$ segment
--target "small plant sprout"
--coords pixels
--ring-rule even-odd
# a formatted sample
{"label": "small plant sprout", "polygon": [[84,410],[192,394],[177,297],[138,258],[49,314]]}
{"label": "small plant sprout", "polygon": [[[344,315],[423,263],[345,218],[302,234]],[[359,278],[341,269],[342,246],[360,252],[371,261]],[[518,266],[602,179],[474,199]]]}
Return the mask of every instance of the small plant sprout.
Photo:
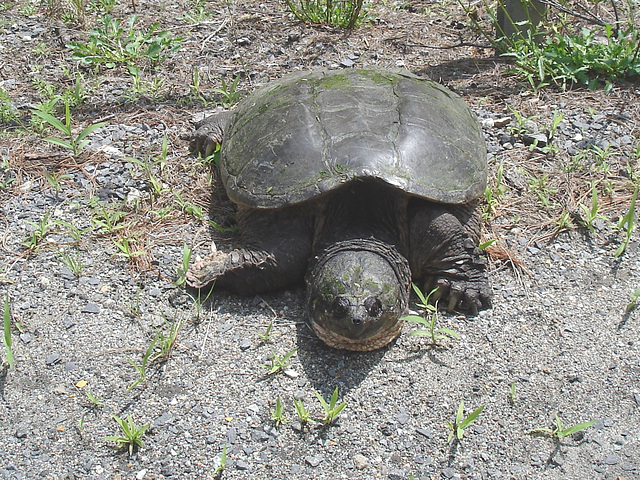
{"label": "small plant sprout", "polygon": [[84,267],[80,260],[73,256],[68,254],[61,250],[59,250],[58,253],[61,259],[63,264],[77,277],[79,277]]}
{"label": "small plant sprout", "polygon": [[553,427],[536,428],[530,432],[531,434],[536,435],[536,434],[549,436],[558,440],[562,440],[563,438],[578,432],[585,430],[595,424],[595,420],[575,425],[567,428],[563,423],[557,413],[555,416],[555,426]]}
{"label": "small plant sprout", "polygon": [[509,393],[509,399],[512,404],[516,404],[515,403],[517,399],[516,392],[515,382],[512,382],[510,386]]}
{"label": "small plant sprout", "polygon": [[109,436],[105,439],[116,443],[115,449],[120,450],[127,448],[130,456],[133,455],[134,450],[145,447],[142,438],[147,429],[149,428],[150,424],[142,425],[136,425],[131,415],[129,413],[126,420],[116,415],[112,417],[120,427],[121,431],[121,435]]}
{"label": "small plant sprout", "polygon": [[9,298],[8,293],[5,297],[3,319],[3,342],[5,346],[6,357],[6,361],[10,368],[14,369],[14,358],[12,348],[11,323],[11,314],[9,302]]}
{"label": "small plant sprout", "polygon": [[125,211],[115,210],[108,207],[102,202],[95,197],[94,197],[89,201],[89,205],[93,210],[92,223],[102,232],[100,233],[110,234],[124,227],[125,226],[120,223],[126,215]]}
{"label": "small plant sprout", "polygon": [[472,424],[483,410],[485,405],[481,405],[465,418],[464,415],[464,401],[461,401],[458,408],[454,422],[446,421],[447,426],[449,430],[448,443],[452,443],[452,440],[460,441],[463,437],[465,428]]}
{"label": "small plant sprout", "polygon": [[430,337],[433,344],[437,345],[439,340],[445,340],[451,338],[459,339],[459,335],[451,329],[447,328],[435,328],[437,317],[437,304],[433,305],[429,303],[429,299],[438,289],[434,289],[426,296],[415,283],[412,283],[413,290],[419,298],[420,302],[415,304],[424,311],[422,316],[414,315],[403,316],[401,320],[415,322],[428,328],[416,330],[410,333],[411,336],[417,335]]}
{"label": "small plant sprout", "polygon": [[21,245],[31,252],[36,252],[45,236],[48,234],[53,222],[49,222],[50,214],[48,211],[38,223],[27,221],[25,222],[36,228],[31,233],[22,243]]}
{"label": "small plant sprout", "polygon": [[182,254],[182,267],[177,269],[177,278],[173,285],[180,287],[186,283],[186,274],[188,270],[190,261],[192,254],[192,249],[186,244],[184,244]]}
{"label": "small plant sprout", "polygon": [[225,444],[222,449],[222,450],[214,459],[214,463],[215,467],[211,474],[211,478],[219,478],[224,470],[226,466],[227,445]]}
{"label": "small plant sprout", "polygon": [[311,423],[315,423],[315,420],[312,419],[309,412],[305,409],[304,403],[302,399],[295,399],[294,397],[293,401],[295,410],[300,422],[303,426]]}
{"label": "small plant sprout", "polygon": [[140,377],[137,379],[128,387],[127,392],[131,391],[134,388],[141,384],[146,382],[146,368],[149,362],[154,351],[155,346],[159,339],[158,335],[156,335],[147,349],[144,354],[140,365],[136,364],[132,359],[128,359],[131,364],[137,371]]}
{"label": "small plant sprout", "polygon": [[284,405],[279,396],[276,401],[275,409],[271,413],[271,419],[275,422],[276,428],[283,424],[287,422],[287,421],[284,415]]}
{"label": "small plant sprout", "polygon": [[104,403],[102,399],[88,390],[85,390],[84,392],[91,405],[97,407],[102,406]]}
{"label": "small plant sprout", "polygon": [[68,149],[72,151],[73,155],[76,155],[90,142],[86,137],[98,129],[106,125],[106,122],[101,122],[90,125],[81,131],[78,135],[74,135],[73,129],[71,125],[70,106],[68,99],[65,103],[65,122],[64,124],[50,114],[39,110],[32,110],[32,114],[36,116],[65,135],[66,139],[54,137],[47,137],[43,139],[48,142]]}
{"label": "small plant sprout", "polygon": [[169,326],[169,330],[167,336],[160,328],[157,332],[153,344],[154,344],[154,348],[159,350],[151,356],[150,361],[158,361],[163,362],[168,360],[177,342],[177,338],[180,330],[184,323],[175,319]]}
{"label": "small plant sprout", "polygon": [[264,333],[259,333],[256,335],[260,338],[260,342],[266,344],[277,334],[273,333],[272,334],[273,322],[270,322],[270,323],[267,327]]}
{"label": "small plant sprout", "polygon": [[338,394],[338,387],[336,387],[330,399],[329,403],[322,397],[320,393],[316,391],[315,394],[324,410],[325,414],[322,420],[322,422],[326,425],[333,423],[345,407],[348,404],[344,401],[337,406]]}
{"label": "small plant sprout", "polygon": [[625,311],[625,313],[629,313],[635,309],[638,305],[638,300],[640,296],[640,287],[638,287],[630,296],[630,301],[627,305]]}
{"label": "small plant sprout", "polygon": [[290,365],[289,361],[296,353],[299,347],[296,347],[281,358],[273,351],[272,356],[270,363],[263,365],[263,368],[267,369],[267,375],[271,375],[283,370]]}
{"label": "small plant sprout", "polygon": [[597,190],[597,182],[590,182],[591,188],[591,205],[589,206],[580,203],[580,208],[583,214],[583,220],[581,223],[593,234],[595,234],[594,221],[598,218],[604,218],[599,213],[599,202]]}
{"label": "small plant sprout", "polygon": [[622,243],[615,252],[615,259],[619,258],[625,251],[631,239],[631,236],[635,227],[635,206],[638,194],[639,187],[637,185],[631,199],[629,210],[625,215],[621,217],[618,223],[618,230],[622,231],[624,228],[625,238]]}

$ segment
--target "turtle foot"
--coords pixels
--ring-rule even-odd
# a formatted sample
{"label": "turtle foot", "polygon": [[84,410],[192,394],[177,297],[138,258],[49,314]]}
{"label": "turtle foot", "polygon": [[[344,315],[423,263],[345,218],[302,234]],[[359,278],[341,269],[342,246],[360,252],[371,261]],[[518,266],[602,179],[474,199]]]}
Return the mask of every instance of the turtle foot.
{"label": "turtle foot", "polygon": [[186,274],[186,280],[188,285],[193,288],[200,289],[210,285],[215,282],[217,278],[225,272],[225,268],[229,254],[223,252],[215,251],[203,259],[190,266]]}

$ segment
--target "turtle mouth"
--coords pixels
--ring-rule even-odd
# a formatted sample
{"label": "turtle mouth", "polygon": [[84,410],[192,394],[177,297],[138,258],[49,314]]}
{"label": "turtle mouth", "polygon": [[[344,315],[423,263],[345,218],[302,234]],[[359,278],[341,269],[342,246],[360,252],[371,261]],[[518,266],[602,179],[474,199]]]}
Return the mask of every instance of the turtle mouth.
{"label": "turtle mouth", "polygon": [[403,322],[399,320],[380,330],[372,336],[359,339],[350,338],[339,334],[325,327],[319,322],[309,319],[309,323],[312,329],[319,339],[323,341],[328,346],[335,349],[364,352],[371,351],[381,348],[387,345],[398,337],[402,330]]}

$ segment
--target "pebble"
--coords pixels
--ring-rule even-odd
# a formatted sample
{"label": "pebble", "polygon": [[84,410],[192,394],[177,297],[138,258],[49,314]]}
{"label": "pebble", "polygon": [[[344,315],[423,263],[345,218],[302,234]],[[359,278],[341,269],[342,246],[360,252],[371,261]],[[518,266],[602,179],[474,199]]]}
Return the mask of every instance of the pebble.
{"label": "pebble", "polygon": [[319,456],[306,456],[305,459],[306,463],[313,467],[317,467],[323,460],[323,458]]}
{"label": "pebble", "polygon": [[354,455],[353,460],[354,465],[356,469],[361,470],[365,469],[368,465],[368,461],[367,457],[359,453]]}
{"label": "pebble", "polygon": [[52,366],[59,363],[61,361],[61,357],[59,354],[55,353],[54,354],[50,354],[45,357],[45,364],[49,366]]}
{"label": "pebble", "polygon": [[81,308],[81,312],[84,313],[90,313],[95,314],[100,313],[100,306],[94,303],[89,303]]}
{"label": "pebble", "polygon": [[615,455],[607,455],[609,456],[605,457],[604,462],[606,465],[616,465],[618,462],[618,457]]}

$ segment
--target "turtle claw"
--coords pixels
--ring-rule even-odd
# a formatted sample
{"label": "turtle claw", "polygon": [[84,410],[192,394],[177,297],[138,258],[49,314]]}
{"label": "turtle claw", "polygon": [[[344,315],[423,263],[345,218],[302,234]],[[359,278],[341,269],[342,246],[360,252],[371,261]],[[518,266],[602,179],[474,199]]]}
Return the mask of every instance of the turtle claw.
{"label": "turtle claw", "polygon": [[205,258],[197,262],[190,267],[186,273],[186,280],[188,285],[193,288],[200,289],[212,284],[221,275],[225,272],[225,267],[227,260],[228,254],[216,251],[215,244],[212,248],[212,253]]}

